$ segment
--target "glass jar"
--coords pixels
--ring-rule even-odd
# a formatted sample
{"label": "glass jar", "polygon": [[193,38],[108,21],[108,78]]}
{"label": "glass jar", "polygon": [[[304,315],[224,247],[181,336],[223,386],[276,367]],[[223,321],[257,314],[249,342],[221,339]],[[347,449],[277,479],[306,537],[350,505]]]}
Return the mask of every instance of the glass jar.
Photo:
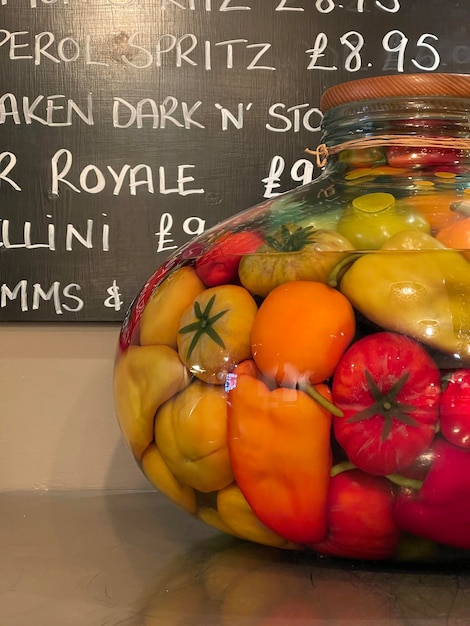
{"label": "glass jar", "polygon": [[349,82],[326,91],[320,104],[325,113],[323,142],[313,153],[323,170],[317,180],[240,213],[183,246],[148,280],[129,310],[121,330],[114,375],[115,405],[123,436],[149,482],[187,512],[219,530],[261,544],[343,558],[399,560],[469,558],[470,539],[470,75],[421,74],[379,77]]}

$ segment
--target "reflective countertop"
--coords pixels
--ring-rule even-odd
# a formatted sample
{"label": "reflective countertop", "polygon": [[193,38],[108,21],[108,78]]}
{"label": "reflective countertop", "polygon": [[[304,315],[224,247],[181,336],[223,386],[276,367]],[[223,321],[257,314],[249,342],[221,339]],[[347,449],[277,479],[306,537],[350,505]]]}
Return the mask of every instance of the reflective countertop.
{"label": "reflective countertop", "polygon": [[0,626],[303,626],[310,624],[321,626],[398,626],[470,625],[470,564],[437,565],[368,564],[336,561],[254,545],[225,536],[193,519],[156,492],[33,492],[0,494]]}

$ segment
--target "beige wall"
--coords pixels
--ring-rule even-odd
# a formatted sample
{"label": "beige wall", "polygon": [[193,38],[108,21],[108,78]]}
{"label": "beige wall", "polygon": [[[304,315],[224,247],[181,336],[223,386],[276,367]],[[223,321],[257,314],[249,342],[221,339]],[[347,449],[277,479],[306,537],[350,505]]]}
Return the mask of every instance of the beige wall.
{"label": "beige wall", "polygon": [[0,490],[23,489],[149,489],[148,484],[123,443],[114,414],[112,392],[112,371],[114,354],[119,329],[119,325],[52,325],[24,324],[0,324]]}

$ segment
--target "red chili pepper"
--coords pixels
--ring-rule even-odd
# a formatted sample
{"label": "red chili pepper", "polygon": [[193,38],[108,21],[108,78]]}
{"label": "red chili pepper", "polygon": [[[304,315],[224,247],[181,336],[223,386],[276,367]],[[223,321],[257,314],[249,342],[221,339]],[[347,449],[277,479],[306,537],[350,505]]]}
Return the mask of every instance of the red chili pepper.
{"label": "red chili pepper", "polygon": [[326,539],[320,543],[311,545],[314,550],[324,555],[363,559],[385,559],[395,554],[401,533],[393,518],[394,489],[390,481],[383,477],[369,475],[356,468],[338,474],[331,479],[328,500],[328,510],[327,514],[328,534]]}
{"label": "red chili pepper", "polygon": [[244,231],[240,232],[223,234],[208,251],[196,260],[195,267],[199,276],[207,286],[215,286],[234,281],[237,276],[239,264],[242,256],[256,251],[264,241],[260,235],[253,231]]}
{"label": "red chili pepper", "polygon": [[442,438],[434,442],[431,448],[433,461],[428,473],[420,489],[416,490],[407,489],[397,496],[394,508],[394,517],[398,527],[410,533],[440,543],[462,549],[470,549],[470,451],[453,446]]}

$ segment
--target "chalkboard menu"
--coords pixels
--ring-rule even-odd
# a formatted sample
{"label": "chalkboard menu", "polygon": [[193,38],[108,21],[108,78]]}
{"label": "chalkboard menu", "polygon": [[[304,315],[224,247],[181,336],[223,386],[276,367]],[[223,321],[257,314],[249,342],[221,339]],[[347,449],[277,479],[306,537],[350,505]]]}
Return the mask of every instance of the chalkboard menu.
{"label": "chalkboard menu", "polygon": [[179,245],[230,215],[316,177],[321,171],[305,150],[319,144],[322,115],[319,104],[323,90],[339,82],[381,74],[470,71],[469,0],[89,0],[0,0],[0,321],[120,321],[145,280]]}

